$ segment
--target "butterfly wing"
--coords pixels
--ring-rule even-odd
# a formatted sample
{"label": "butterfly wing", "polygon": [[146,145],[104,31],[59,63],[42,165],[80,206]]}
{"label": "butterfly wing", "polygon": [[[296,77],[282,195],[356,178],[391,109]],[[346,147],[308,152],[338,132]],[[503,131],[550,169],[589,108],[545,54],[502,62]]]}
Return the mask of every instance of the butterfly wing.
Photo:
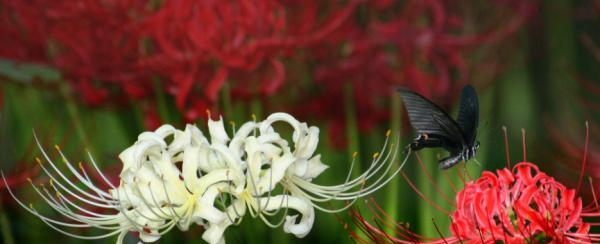
{"label": "butterfly wing", "polygon": [[461,98],[459,114],[457,120],[458,125],[463,133],[464,139],[469,145],[474,145],[476,137],[479,118],[479,107],[477,95],[475,89],[470,85],[466,85],[463,89],[461,93]]}
{"label": "butterfly wing", "polygon": [[403,88],[398,89],[406,107],[411,124],[418,134],[433,135],[436,137],[443,139],[446,145],[443,147],[450,149],[454,152],[462,149],[465,142],[463,134],[457,123],[446,113],[439,107],[424,97],[410,90]]}

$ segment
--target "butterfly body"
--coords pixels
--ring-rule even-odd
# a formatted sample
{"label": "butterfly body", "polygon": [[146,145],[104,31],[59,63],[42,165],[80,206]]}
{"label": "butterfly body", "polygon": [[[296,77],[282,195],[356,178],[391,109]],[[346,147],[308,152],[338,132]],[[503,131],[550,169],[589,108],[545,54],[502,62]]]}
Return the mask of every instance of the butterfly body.
{"label": "butterfly body", "polygon": [[441,147],[449,152],[450,156],[439,160],[439,168],[446,169],[451,167],[462,161],[467,161],[474,157],[479,146],[479,142],[476,139],[476,132],[478,124],[479,114],[477,95],[474,88],[468,85],[463,88],[461,95],[461,102],[459,115],[456,121],[449,116],[446,112],[432,102],[419,94],[404,88],[400,88],[399,91],[406,106],[411,124],[417,132],[416,138],[407,146],[407,150],[416,151],[425,148],[436,148]]}

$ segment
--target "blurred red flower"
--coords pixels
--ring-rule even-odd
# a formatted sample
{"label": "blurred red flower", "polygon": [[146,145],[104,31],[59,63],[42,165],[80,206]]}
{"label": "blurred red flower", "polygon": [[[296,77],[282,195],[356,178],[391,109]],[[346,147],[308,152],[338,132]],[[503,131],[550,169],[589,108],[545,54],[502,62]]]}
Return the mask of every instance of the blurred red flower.
{"label": "blurred red flower", "polygon": [[386,123],[389,119],[389,98],[395,91],[395,87],[400,85],[408,87],[433,100],[444,107],[452,105],[461,87],[469,81],[471,70],[479,66],[484,61],[478,61],[476,65],[470,64],[470,55],[484,47],[490,48],[499,47],[501,42],[516,33],[526,20],[534,12],[536,4],[531,2],[494,1],[485,3],[483,9],[491,9],[484,20],[466,20],[468,14],[455,1],[449,0],[442,1],[428,0],[399,2],[383,1],[375,1],[360,7],[361,17],[347,22],[321,45],[311,48],[311,58],[316,60],[313,76],[315,87],[306,87],[301,98],[301,106],[296,109],[299,115],[312,116],[332,122],[331,138],[338,142],[345,137],[345,109],[349,95],[352,100],[360,131],[368,131],[373,125]]}
{"label": "blurred red flower", "polygon": [[[205,1],[175,0],[166,2],[145,19],[141,27],[141,34],[153,42],[153,51],[139,61],[139,66],[159,75],[164,78],[168,91],[175,97],[176,105],[186,113],[186,119],[192,120],[204,113],[205,106],[196,104],[215,104],[224,83],[229,82],[234,95],[237,99],[254,95],[272,95],[281,88],[286,78],[286,70],[283,60],[287,57],[297,55],[299,48],[314,45],[326,37],[351,16],[359,1],[353,0],[344,5],[338,4],[334,1],[322,3],[317,1],[304,1],[298,2],[269,0],[253,2],[243,1]],[[331,9],[327,12],[319,11],[321,9]]]}
{"label": "blurred red flower", "polygon": [[[43,62],[58,68],[72,85],[72,89],[86,104],[94,106],[110,103],[128,103],[130,99],[136,100],[153,98],[153,93],[164,92],[173,96],[176,104],[187,122],[204,115],[207,107],[215,111],[221,89],[226,82],[230,83],[234,99],[243,99],[249,96],[272,95],[282,87],[287,75],[285,61],[287,57],[296,57],[302,48],[316,45],[337,29],[352,16],[360,0],[342,1],[303,1],[267,0],[254,2],[244,1],[207,1],[173,0],[158,3],[145,0],[68,1],[52,1],[34,0],[28,1],[0,0],[0,29],[4,34],[0,39],[0,57],[13,59],[24,62]],[[157,77],[161,86],[151,83]]]}

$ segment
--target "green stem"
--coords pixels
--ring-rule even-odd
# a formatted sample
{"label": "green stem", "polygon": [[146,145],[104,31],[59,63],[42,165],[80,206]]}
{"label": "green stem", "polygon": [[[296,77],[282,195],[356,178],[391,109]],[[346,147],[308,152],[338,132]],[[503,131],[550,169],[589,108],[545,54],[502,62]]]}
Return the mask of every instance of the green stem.
{"label": "green stem", "polygon": [[161,120],[165,123],[170,123],[174,122],[171,119],[168,107],[166,101],[164,90],[160,81],[159,78],[153,78],[152,80],[152,84],[153,88],[156,98],[156,103]]}
{"label": "green stem", "polygon": [[[360,149],[358,126],[356,113],[355,108],[352,83],[346,83],[344,87],[344,108],[346,120],[346,136],[348,141],[347,150],[349,163],[353,158],[355,152],[359,153]],[[361,172],[360,155],[356,160],[352,174],[355,177],[359,176]]]}
{"label": "green stem", "polygon": [[[386,188],[385,201],[385,209],[391,218],[395,220],[399,220],[399,210],[401,206],[399,202],[400,184],[400,180],[399,175],[390,181]],[[391,142],[396,142],[400,136],[401,124],[401,99],[398,93],[394,93],[391,99],[391,118],[390,125],[392,133],[390,139]],[[385,232],[389,233],[393,233],[394,227],[390,226],[386,226]]]}
{"label": "green stem", "polygon": [[[424,202],[420,205],[418,216],[419,224],[419,233],[425,237],[439,237],[439,234],[434,227],[432,220],[436,217],[434,214],[435,209],[423,200],[420,200]],[[439,170],[437,166],[437,162],[434,150],[421,150],[419,154],[422,161],[426,170],[430,173],[432,178],[435,179]],[[425,198],[433,199],[432,197],[434,193],[433,186],[425,172],[421,172],[418,176],[417,181],[417,189],[422,193]],[[437,225],[440,219],[435,219]]]}
{"label": "green stem", "polygon": [[95,151],[93,146],[89,140],[82,122],[82,118],[78,110],[78,106],[75,102],[70,88],[66,82],[61,82],[59,89],[61,94],[66,101],[66,105],[67,111],[74,125],[76,133],[80,140],[89,151],[93,155]]}
{"label": "green stem", "polygon": [[259,98],[254,98],[251,102],[250,106],[251,114],[255,116],[257,120],[260,120],[262,117],[263,119],[263,110],[262,103]]}
{"label": "green stem", "polygon": [[228,82],[225,82],[222,88],[222,97],[223,111],[225,114],[226,115],[223,117],[228,117],[232,115],[232,109],[233,111],[232,104],[231,95],[230,86]]}
{"label": "green stem", "polygon": [[5,212],[1,203],[1,196],[0,198],[0,230],[2,234],[3,238],[3,243],[8,244],[13,244],[15,243],[11,228],[10,226],[10,222]]}

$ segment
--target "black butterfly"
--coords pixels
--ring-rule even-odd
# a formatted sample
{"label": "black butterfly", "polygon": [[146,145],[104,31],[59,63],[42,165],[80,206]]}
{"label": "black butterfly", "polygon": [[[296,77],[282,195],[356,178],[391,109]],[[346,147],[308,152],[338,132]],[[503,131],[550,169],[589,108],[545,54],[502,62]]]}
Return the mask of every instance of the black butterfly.
{"label": "black butterfly", "polygon": [[475,89],[470,85],[466,85],[463,89],[461,95],[460,109],[457,121],[453,120],[448,114],[439,107],[421,95],[407,89],[403,88],[398,89],[405,104],[411,124],[418,134],[412,143],[407,146],[406,150],[416,151],[425,148],[432,148],[441,147],[450,152],[450,156],[439,160],[439,167],[442,169],[447,169],[455,165],[461,161],[467,161],[475,156],[476,151],[479,147],[479,143],[476,138],[479,116],[479,108],[477,96]]}

